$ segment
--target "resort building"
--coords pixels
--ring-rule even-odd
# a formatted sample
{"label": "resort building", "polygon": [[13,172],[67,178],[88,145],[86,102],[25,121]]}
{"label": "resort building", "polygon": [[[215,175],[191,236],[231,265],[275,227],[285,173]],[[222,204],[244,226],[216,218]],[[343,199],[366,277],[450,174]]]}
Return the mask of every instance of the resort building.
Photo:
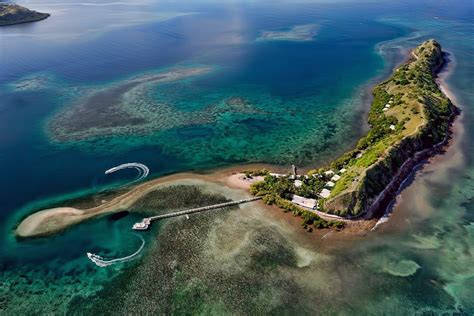
{"label": "resort building", "polygon": [[330,196],[331,192],[327,189],[323,189],[320,193],[319,195],[323,198],[328,198]]}
{"label": "resort building", "polygon": [[344,168],[343,168],[339,170],[339,174],[340,172],[341,174],[346,172],[348,170]]}
{"label": "resort building", "polygon": [[395,125],[390,125],[389,129],[390,128],[393,132],[396,128]]}
{"label": "resort building", "polygon": [[303,183],[301,180],[295,180],[294,183],[295,187],[301,187]]}
{"label": "resort building", "polygon": [[293,203],[306,208],[313,209],[317,209],[317,200],[309,198],[305,198],[297,195],[293,195],[292,202]]}
{"label": "resort building", "polygon": [[335,186],[335,183],[331,181],[329,181],[324,185],[327,187],[331,188]]}
{"label": "resort building", "polygon": [[331,176],[334,175],[334,171],[330,170],[323,173],[327,176]]}
{"label": "resort building", "polygon": [[334,182],[339,180],[341,177],[338,175],[334,175],[331,179],[331,181],[335,181]]}

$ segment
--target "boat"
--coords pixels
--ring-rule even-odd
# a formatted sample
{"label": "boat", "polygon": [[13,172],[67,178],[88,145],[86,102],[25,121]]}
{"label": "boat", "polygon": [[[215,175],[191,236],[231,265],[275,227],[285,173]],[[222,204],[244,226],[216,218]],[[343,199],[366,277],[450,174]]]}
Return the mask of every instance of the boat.
{"label": "boat", "polygon": [[138,222],[140,223],[135,223],[132,227],[133,230],[147,230],[148,228],[148,224],[147,224],[143,222]]}

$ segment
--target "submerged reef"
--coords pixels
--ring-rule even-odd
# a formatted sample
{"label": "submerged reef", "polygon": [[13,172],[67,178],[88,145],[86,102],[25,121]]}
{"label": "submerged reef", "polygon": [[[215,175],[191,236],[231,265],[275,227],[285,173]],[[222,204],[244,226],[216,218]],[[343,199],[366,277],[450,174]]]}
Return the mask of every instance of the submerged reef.
{"label": "submerged reef", "polygon": [[[337,144],[350,142],[348,136],[357,133],[359,128],[354,123],[354,116],[360,115],[362,88],[355,89],[336,110],[326,98],[317,94],[287,98],[274,93],[258,85],[220,85],[221,81],[226,79],[219,69],[200,66],[181,66],[181,67],[142,74],[109,82],[101,82],[93,84],[79,84],[49,73],[36,73],[9,83],[8,88],[14,92],[27,91],[38,94],[38,98],[55,98],[55,110],[45,118],[42,128],[52,145],[60,147],[73,147],[87,153],[117,153],[144,146],[151,146],[186,163],[194,164],[199,161],[201,166],[214,167],[219,164],[266,161],[273,164],[285,164],[291,161],[300,165],[316,160],[324,160],[334,154],[330,149]],[[166,74],[170,72],[186,72],[198,68],[206,69],[189,76],[182,73],[178,79],[170,81]]]}
{"label": "submerged reef", "polygon": [[53,117],[47,126],[48,132],[55,141],[62,142],[88,140],[98,137],[128,135],[145,135],[158,131],[181,127],[212,123],[221,115],[225,113],[255,113],[259,110],[254,110],[248,102],[238,97],[233,97],[216,104],[211,104],[198,111],[188,111],[176,109],[172,105],[155,101],[152,94],[154,86],[187,79],[205,74],[211,71],[211,68],[203,67],[177,69],[150,75],[145,75],[119,82],[90,93],[86,95],[72,105],[67,106]]}

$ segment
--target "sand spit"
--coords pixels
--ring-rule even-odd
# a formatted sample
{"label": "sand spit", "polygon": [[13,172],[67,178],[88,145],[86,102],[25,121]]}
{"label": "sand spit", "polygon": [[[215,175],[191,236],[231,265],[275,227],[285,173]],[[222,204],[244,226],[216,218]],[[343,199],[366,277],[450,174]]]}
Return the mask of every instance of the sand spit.
{"label": "sand spit", "polygon": [[16,232],[19,237],[24,237],[44,235],[51,231],[56,231],[58,227],[68,226],[83,220],[85,215],[84,211],[69,207],[59,207],[38,212],[28,217],[23,221],[19,225]]}
{"label": "sand spit", "polygon": [[[208,174],[182,173],[171,175],[148,181],[133,187],[127,192],[119,195],[97,206],[85,209],[80,209],[72,207],[57,207],[36,212],[25,218],[18,226],[15,231],[15,235],[19,238],[29,238],[47,236],[63,231],[74,225],[102,215],[118,212],[130,209],[134,203],[147,194],[162,187],[176,185],[197,185],[207,188],[210,192],[223,195],[230,199],[235,200],[251,197],[248,191],[251,184],[262,179],[258,177],[251,179],[244,178],[243,170],[269,168],[270,166],[262,164],[253,164],[228,168],[220,169]],[[345,229],[341,232],[327,236],[332,238],[321,238],[327,234],[327,230],[315,231],[312,235],[300,229],[301,219],[285,213],[277,207],[267,205],[260,201],[257,201],[251,205],[257,205],[259,209],[265,212],[271,212],[270,216],[279,222],[294,228],[295,232],[314,241],[323,242],[327,240],[345,240],[349,237],[365,235],[375,223],[376,220],[358,220],[348,221]],[[242,206],[246,210],[250,206]]]}
{"label": "sand spit", "polygon": [[[247,190],[252,182],[244,179],[236,173],[241,169],[237,169],[221,170],[208,175],[203,175],[188,173],[183,173],[164,177],[148,181],[131,188],[129,191],[97,206],[83,210],[71,207],[59,207],[42,210],[32,214],[26,218],[20,223],[15,232],[17,237],[24,238],[43,236],[49,235],[66,229],[72,225],[76,224],[100,215],[127,210],[139,199],[149,193],[164,185],[217,183],[223,189],[228,188],[235,189],[240,192],[242,196],[251,197]],[[213,187],[213,191],[218,190]]]}

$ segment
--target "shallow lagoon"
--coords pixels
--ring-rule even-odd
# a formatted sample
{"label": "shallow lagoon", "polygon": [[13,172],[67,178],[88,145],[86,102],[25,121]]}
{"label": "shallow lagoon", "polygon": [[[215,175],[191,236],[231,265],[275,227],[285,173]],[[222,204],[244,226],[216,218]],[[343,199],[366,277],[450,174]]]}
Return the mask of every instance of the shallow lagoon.
{"label": "shallow lagoon", "polygon": [[[0,118],[1,217],[2,277],[0,301],[8,313],[27,312],[40,303],[45,312],[60,313],[71,308],[106,285],[96,305],[87,306],[90,310],[107,308],[107,302],[128,291],[139,294],[140,282],[117,291],[115,275],[158,273],[148,263],[170,259],[156,254],[176,255],[177,265],[168,267],[170,275],[183,271],[166,290],[175,299],[154,306],[158,310],[179,312],[183,309],[205,312],[353,312],[374,314],[382,310],[389,313],[457,310],[469,313],[474,309],[470,294],[473,288],[472,249],[473,148],[472,135],[473,73],[472,8],[461,0],[454,5],[414,3],[358,4],[225,4],[155,4],[95,6],[73,5],[43,5],[37,1],[33,9],[56,9],[59,20],[49,19],[45,23],[1,29]],[[435,169],[422,170],[397,206],[388,224],[382,229],[350,244],[350,249],[329,249],[319,241],[304,237],[294,228],[260,210],[229,211],[220,215],[210,214],[191,222],[171,222],[155,231],[157,239],[150,233],[142,260],[100,270],[83,255],[89,250],[111,256],[130,253],[139,245],[137,240],[123,232],[136,219],[131,215],[115,221],[104,218],[81,225],[53,238],[17,243],[12,237],[12,227],[27,209],[19,209],[29,202],[81,190],[97,190],[111,181],[100,176],[108,168],[124,162],[139,161],[147,164],[155,175],[247,162],[311,165],[323,161],[348,148],[363,130],[364,87],[389,72],[394,63],[400,61],[399,49],[410,48],[428,37],[436,37],[454,58],[454,73],[448,80],[463,110],[465,127],[458,158]],[[216,71],[203,78],[152,86],[146,93],[154,102],[165,103],[179,111],[199,111],[237,95],[262,113],[221,115],[215,123],[165,129],[145,135],[97,139],[79,143],[53,143],[44,131],[48,121],[58,110],[71,105],[87,92],[105,88],[132,77],[185,65],[209,65]],[[321,26],[312,41],[284,41],[254,42],[263,31],[281,31],[314,22]],[[183,253],[170,251],[183,246],[176,238],[164,249],[159,241],[172,239],[174,226],[184,227],[180,238],[199,237],[188,255],[206,270],[193,271]],[[87,28],[78,21],[63,31],[60,23],[77,19],[76,10],[90,12],[94,12]],[[166,12],[180,12],[165,19],[143,19],[150,7]],[[113,25],[116,19],[97,22],[104,12],[131,17],[121,25]],[[11,86],[15,81],[38,76],[48,79],[30,82],[28,92]],[[134,303],[126,300],[118,306],[125,313]],[[155,275],[164,284],[172,279]],[[220,280],[215,287],[209,285],[209,280]]]}

